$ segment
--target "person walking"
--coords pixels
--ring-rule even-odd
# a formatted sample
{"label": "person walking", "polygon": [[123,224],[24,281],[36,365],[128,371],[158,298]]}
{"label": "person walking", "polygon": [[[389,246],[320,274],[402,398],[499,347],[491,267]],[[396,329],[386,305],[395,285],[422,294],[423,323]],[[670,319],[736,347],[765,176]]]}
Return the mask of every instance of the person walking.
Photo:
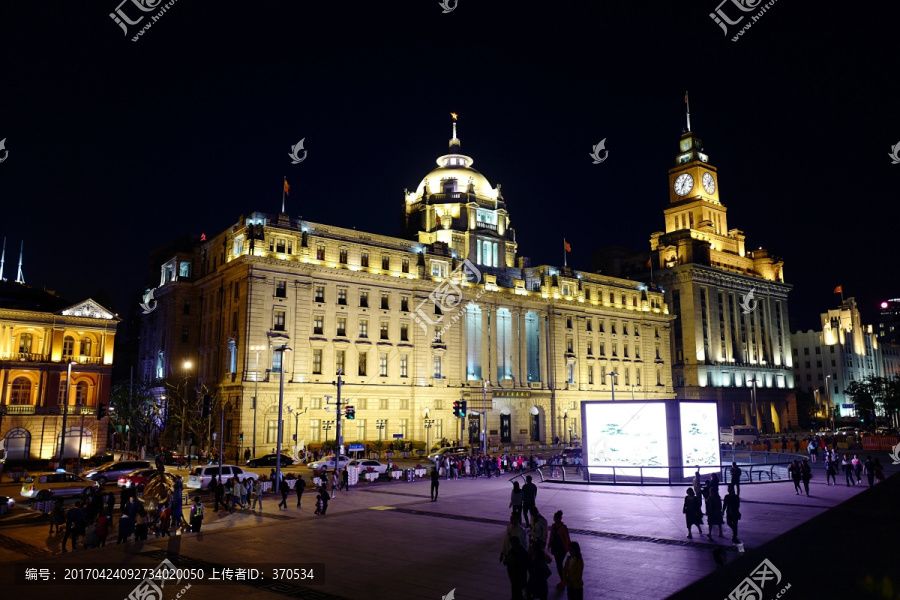
{"label": "person walking", "polygon": [[740,480],[742,471],[737,465],[734,461],[730,470],[731,484],[734,488],[737,495],[739,496],[740,490]]}
{"label": "person walking", "polygon": [[53,504],[50,514],[50,535],[54,534],[54,525],[56,528],[56,534],[60,534],[60,526],[65,524],[65,512],[63,506],[63,501],[60,499],[56,499]]}
{"label": "person walking", "polygon": [[62,552],[67,552],[66,547],[67,541],[71,536],[72,542],[72,551],[74,552],[77,548],[78,537],[84,535],[85,525],[85,517],[83,509],[81,507],[81,501],[79,499],[72,508],[66,513],[66,527],[62,543]]}
{"label": "person walking", "polygon": [[285,479],[282,478],[280,482],[279,489],[281,494],[282,500],[278,505],[279,509],[283,508],[287,510],[287,499],[289,492],[289,487]]}
{"label": "person walking", "polygon": [[526,478],[526,484],[522,487],[523,495],[523,511],[525,512],[526,520],[525,527],[530,527],[530,523],[527,522],[532,507],[536,506],[537,486],[532,482],[532,478],[529,474]]}
{"label": "person walking", "polygon": [[568,600],[583,600],[584,596],[584,588],[583,575],[584,565],[579,542],[571,542],[569,545],[569,556],[565,561],[563,569]]}
{"label": "person walking", "polygon": [[332,473],[331,478],[331,498],[333,499],[335,496],[335,492],[340,490],[341,484],[341,480],[339,471],[338,471],[337,466]]}
{"label": "person walking", "polygon": [[190,527],[192,532],[197,533],[201,531],[202,522],[204,515],[204,508],[200,501],[200,496],[195,496],[193,504],[190,509]]}
{"label": "person walking", "polygon": [[349,472],[346,466],[341,473],[341,484],[338,490],[343,489],[347,492],[349,492]]}
{"label": "person walking", "polygon": [[879,458],[874,458],[874,474],[876,483],[882,483],[884,480],[884,471]]}
{"label": "person walking", "polygon": [[864,469],[866,477],[867,477],[868,485],[870,488],[874,486],[875,472],[875,468],[874,463],[871,456],[868,455],[864,464]]}
{"label": "person walking", "polygon": [[692,526],[696,525],[701,536],[702,532],[703,517],[700,497],[696,495],[693,488],[687,488],[686,496],[684,500],[683,509],[685,516],[688,533],[687,537],[692,539]]}
{"label": "person walking", "polygon": [[173,491],[172,504],[173,524],[176,530],[180,527],[184,528],[184,527],[189,525],[184,517],[183,510],[183,479],[181,475],[177,475]]}
{"label": "person walking", "polygon": [[510,516],[508,524],[504,532],[500,560],[506,567],[512,590],[512,599],[518,599],[523,597],[523,591],[526,584],[529,559],[526,547],[526,538],[524,530],[517,522],[514,517]]}
{"label": "person walking", "polygon": [[225,487],[221,480],[214,476],[212,481],[216,484],[213,488],[215,502],[214,511],[219,513],[219,508],[220,504],[225,508]]}
{"label": "person walking", "polygon": [[859,458],[859,454],[854,454],[851,462],[853,466],[854,475],[857,484],[861,484],[861,478],[862,462]]}
{"label": "person walking", "polygon": [[438,497],[439,487],[440,481],[439,476],[439,472],[436,466],[432,468],[431,475],[431,486],[430,490],[431,494],[431,502],[436,502]]}
{"label": "person walking", "polygon": [[252,490],[252,478],[245,476],[243,480],[240,481],[241,487],[241,492],[240,496],[241,504],[241,510],[249,509],[249,496]]}
{"label": "person walking", "polygon": [[306,485],[305,481],[302,476],[299,476],[295,485],[295,490],[297,498],[297,508],[301,508],[301,504],[302,496],[305,490]]}
{"label": "person walking", "polygon": [[550,560],[544,553],[543,546],[532,544],[529,551],[528,579],[525,590],[526,597],[536,600],[548,600],[548,579],[553,574],[547,564]]}
{"label": "person walking", "polygon": [[105,543],[109,533],[109,528],[110,518],[104,510],[97,520],[97,529],[98,543],[99,547],[105,547]]}
{"label": "person walking", "polygon": [[800,493],[801,471],[799,463],[798,465],[798,460],[794,459],[792,462],[788,470],[794,485],[795,489],[795,495],[799,495]]}
{"label": "person walking", "polygon": [[809,483],[812,476],[811,468],[808,461],[802,461],[801,466],[800,464],[801,477],[807,497],[810,497],[809,490]]}
{"label": "person walking", "polygon": [[262,507],[262,497],[264,493],[263,486],[262,482],[257,480],[254,485],[255,493],[252,497],[252,510],[256,510],[258,509],[261,513]]}
{"label": "person walking", "polygon": [[727,493],[723,500],[723,509],[726,518],[726,522],[732,531],[732,542],[739,543],[738,534],[738,522],[741,518],[740,507],[740,498],[735,492],[733,484],[729,484]]}
{"label": "person walking", "polygon": [[513,484],[513,488],[511,492],[509,508],[512,508],[512,517],[515,518],[517,523],[521,525],[522,518],[523,500],[524,496],[517,480]]}
{"label": "person walking", "polygon": [[844,454],[841,461],[841,465],[842,471],[845,476],[846,486],[849,487],[852,485],[856,485],[855,478],[854,480],[853,466],[848,456],[848,454]]}
{"label": "person walking", "polygon": [[143,504],[138,504],[135,512],[134,519],[135,527],[134,531],[135,535],[135,541],[142,541],[147,540],[148,534],[149,521],[148,516]]}
{"label": "person walking", "polygon": [[319,496],[321,503],[321,515],[323,516],[326,514],[329,500],[330,500],[328,492],[324,483],[323,483],[319,491]]}
{"label": "person walking", "polygon": [[171,507],[167,504],[162,504],[159,516],[157,532],[156,537],[170,536],[171,516]]}
{"label": "person walking", "polygon": [[714,525],[719,527],[719,537],[725,537],[722,530],[723,520],[722,498],[719,495],[718,486],[709,488],[709,495],[706,501],[706,510],[708,530],[707,537],[711,539]]}
{"label": "person walking", "polygon": [[542,556],[547,543],[548,529],[548,524],[546,519],[540,513],[538,507],[532,507],[530,511],[531,513],[531,527],[529,531],[530,536],[531,546],[536,546],[541,549]]}
{"label": "person walking", "polygon": [[570,540],[567,526],[562,522],[563,511],[559,510],[553,516],[554,521],[550,528],[548,547],[555,560],[558,576],[561,578],[556,587],[560,589],[564,588],[566,584],[564,574],[564,560],[569,550]]}
{"label": "person walking", "polygon": [[836,476],[837,468],[835,462],[830,455],[831,454],[826,453],[824,457],[826,473],[826,479],[827,485],[836,485]]}
{"label": "person walking", "polygon": [[120,517],[118,524],[118,533],[117,544],[121,544],[123,541],[127,543],[130,536],[134,530],[134,519],[130,517],[127,513],[123,513]]}

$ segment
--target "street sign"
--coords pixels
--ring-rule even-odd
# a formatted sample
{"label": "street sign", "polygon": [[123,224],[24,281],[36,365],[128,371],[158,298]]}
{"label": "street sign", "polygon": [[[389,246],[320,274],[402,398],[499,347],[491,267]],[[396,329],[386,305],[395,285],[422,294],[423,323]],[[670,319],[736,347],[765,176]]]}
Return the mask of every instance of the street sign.
{"label": "street sign", "polygon": [[848,409],[852,409],[856,408],[856,405],[854,404],[842,404],[842,408]]}
{"label": "street sign", "polygon": [[212,437],[213,440],[217,440],[217,432],[213,432]]}
{"label": "street sign", "polygon": [[401,439],[403,438],[403,434],[393,434],[393,438],[397,439]]}
{"label": "street sign", "polygon": [[349,445],[349,451],[352,452],[360,452],[365,450],[365,448],[363,444],[358,444],[354,443]]}

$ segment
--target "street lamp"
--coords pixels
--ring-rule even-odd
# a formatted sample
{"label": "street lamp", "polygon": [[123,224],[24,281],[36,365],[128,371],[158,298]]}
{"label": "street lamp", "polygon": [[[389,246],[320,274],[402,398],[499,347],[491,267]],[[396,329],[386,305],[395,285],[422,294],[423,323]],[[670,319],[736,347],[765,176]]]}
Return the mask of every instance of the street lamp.
{"label": "street lamp", "polygon": [[[323,421],[322,429],[325,431],[325,447],[327,447],[328,433],[331,430],[332,426],[335,422],[334,420]],[[336,461],[338,455],[336,453]]]}
{"label": "street lamp", "polygon": [[67,366],[67,372],[66,387],[63,410],[62,428],[60,442],[60,461],[63,465],[65,464],[64,457],[64,450],[66,426],[70,388],[72,366],[78,363],[74,361],[70,361]]}
{"label": "street lamp", "polygon": [[435,422],[435,419],[428,419],[429,409],[425,408],[425,416],[424,425],[426,432],[426,453],[430,451],[430,447],[429,443],[430,439],[430,430]]}
{"label": "street lamp", "polygon": [[757,399],[756,388],[758,381],[755,377],[751,381],[752,387],[751,391],[752,403],[753,421],[753,425],[759,433],[759,427],[757,407]]}
{"label": "street lamp", "polygon": [[253,400],[253,422],[252,445],[252,457],[255,458],[256,437],[257,423],[258,388],[259,374],[259,355],[261,351],[265,351],[268,347],[261,345],[251,345],[249,348],[251,352],[255,352],[256,358],[256,368],[254,377],[255,383],[255,388]]}
{"label": "street lamp", "polygon": [[618,372],[611,372],[606,375],[611,378],[611,400],[615,402],[615,381],[618,375]]}
{"label": "street lamp", "polygon": [[182,410],[181,433],[182,454],[186,457],[187,453],[185,449],[185,426],[188,390],[187,371],[192,367],[192,363],[186,359],[183,363],[184,392],[182,398],[183,412]]}
{"label": "street lamp", "polygon": [[635,391],[636,385],[633,384],[631,387],[632,397],[633,402],[635,399]]}
{"label": "street lamp", "polygon": [[831,413],[832,434],[834,433],[835,427],[835,408],[832,403],[831,390],[830,381],[832,377],[831,375],[826,375],[825,379],[826,383],[826,420],[827,418],[829,408]]}
{"label": "street lamp", "polygon": [[568,409],[564,409],[564,414],[563,419],[564,423],[563,427],[565,436],[564,438],[566,446],[568,446],[569,445],[567,420],[568,418]]}
{"label": "street lamp", "polygon": [[382,440],[382,434],[387,422],[387,420],[380,419],[376,421],[376,428],[378,429],[379,435],[379,442],[383,441]]}
{"label": "street lamp", "polygon": [[282,443],[283,429],[284,388],[286,364],[284,354],[292,349],[288,348],[286,344],[282,344],[281,348],[276,350],[281,352],[280,369],[279,377],[280,383],[279,395],[278,416],[277,444],[276,451],[276,477],[273,485],[276,492],[280,489],[281,475],[281,459],[280,461]]}

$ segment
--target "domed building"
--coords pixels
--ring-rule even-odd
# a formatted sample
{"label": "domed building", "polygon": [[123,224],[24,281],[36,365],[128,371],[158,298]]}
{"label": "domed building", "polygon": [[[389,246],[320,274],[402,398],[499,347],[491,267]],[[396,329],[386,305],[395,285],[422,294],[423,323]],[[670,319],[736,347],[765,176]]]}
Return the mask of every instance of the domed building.
{"label": "domed building", "polygon": [[[283,443],[334,445],[339,424],[343,443],[370,442],[379,448],[399,439],[430,447],[442,439],[478,445],[486,438],[492,448],[539,451],[553,440],[576,443],[581,435],[581,403],[588,400],[673,399],[669,349],[670,316],[661,291],[627,280],[550,265],[530,266],[527,258],[517,258],[517,242],[501,189],[475,168],[473,158],[462,153],[455,125],[448,151],[405,198],[402,236],[396,237],[320,223],[283,214],[247,213],[224,231],[157,258],[158,277],[151,287],[158,307],[144,317],[141,339],[141,378],[159,383],[180,377],[180,362],[191,360],[199,380],[226,409],[224,436],[227,458],[273,452],[278,439],[280,385],[284,385]],[[198,445],[209,445],[207,421],[187,425]],[[351,406],[355,419],[337,418],[334,409],[339,398],[342,408]]]}

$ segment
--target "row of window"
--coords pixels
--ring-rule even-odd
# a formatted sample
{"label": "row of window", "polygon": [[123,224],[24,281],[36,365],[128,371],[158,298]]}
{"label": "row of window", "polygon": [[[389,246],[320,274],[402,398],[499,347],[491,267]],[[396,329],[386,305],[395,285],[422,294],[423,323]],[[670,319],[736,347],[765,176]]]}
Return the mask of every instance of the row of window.
{"label": "row of window", "polygon": [[[347,337],[347,317],[340,316],[335,318],[335,337]],[[324,335],[324,324],[325,316],[322,314],[317,314],[313,316],[313,335]],[[369,319],[363,318],[358,319],[357,338],[365,339],[369,337]],[[389,340],[390,325],[390,321],[382,319],[379,323],[379,340]],[[400,341],[409,341],[409,323],[400,323]],[[281,320],[283,323],[283,316]]]}
{"label": "row of window", "polygon": [[[587,385],[607,386],[607,379],[615,379],[614,383],[617,386],[623,385],[630,388],[632,384],[636,387],[642,386],[642,372],[640,367],[633,369],[634,373],[634,377],[632,379],[632,367],[622,366],[615,368],[615,371],[608,371],[606,366],[599,366],[599,382],[595,377],[598,371],[598,367],[590,364],[587,368]],[[569,362],[567,365],[567,382],[573,384],[578,383],[576,376],[578,370],[575,362]],[[656,369],[656,385],[663,385],[662,378],[662,369]]]}
{"label": "row of window", "polygon": [[[602,318],[597,318],[597,333],[606,333],[606,319]],[[594,317],[587,317],[585,320],[585,328],[587,332],[594,332]],[[610,322],[609,329],[610,334],[618,334],[618,324],[615,320]],[[566,329],[574,329],[574,316],[566,316]],[[640,327],[636,324],[631,324],[631,331],[635,337],[640,337]],[[622,326],[622,335],[629,335],[629,323],[623,321]],[[654,327],[654,337],[659,339],[659,327]]]}
{"label": "row of window", "polygon": [[[336,293],[336,304],[344,306],[348,305],[348,289],[342,286],[337,288]],[[326,290],[324,285],[316,285],[314,289],[314,302],[319,303],[326,303]],[[370,308],[370,292],[367,290],[360,290],[358,298],[358,306],[364,308]],[[391,310],[391,296],[389,292],[381,292],[380,297],[380,308],[384,310]],[[402,295],[400,299],[400,310],[403,312],[409,312],[409,295]],[[276,296],[278,296],[278,288],[276,288]]]}
{"label": "row of window", "polygon": [[[11,383],[9,404],[16,405],[28,405],[32,404],[32,396],[33,386],[31,381],[25,377],[18,377]],[[77,383],[72,389],[75,395],[75,405],[86,405],[88,401],[89,386],[87,382],[82,381]],[[65,403],[66,385],[64,381],[60,385],[58,401],[60,405]]]}
{"label": "row of window", "polygon": [[[32,353],[34,348],[34,336],[30,333],[23,333],[19,335],[19,353],[26,354]],[[72,336],[65,336],[63,340],[62,356],[65,358],[71,357],[75,355],[75,338]],[[80,344],[80,356],[92,356],[93,344],[93,340],[88,337],[82,337]]]}
{"label": "row of window", "polygon": [[[345,265],[349,264],[349,249],[346,247],[340,247],[338,253],[338,263]],[[370,255],[369,251],[363,250],[360,254],[360,267],[367,268],[371,266]],[[392,257],[384,253],[381,257],[381,269],[387,271],[391,271]],[[316,260],[326,260],[326,246],[323,244],[316,244]],[[409,269],[410,263],[409,258],[403,257],[401,260],[401,273],[409,273]]]}
{"label": "row of window", "polygon": [[[369,351],[357,351],[357,358],[356,363],[357,375],[362,377],[369,376]],[[317,348],[312,350],[312,374],[323,374],[323,349]],[[335,371],[340,371],[347,375],[347,350],[336,350],[334,356],[334,365]],[[378,355],[377,374],[381,377],[388,377],[389,373],[388,353],[381,351]],[[409,354],[399,354],[399,377],[408,378]],[[434,356],[434,377],[438,378],[442,377],[442,357]],[[280,371],[281,366],[279,361],[276,371]]]}
{"label": "row of window", "polygon": [[[586,356],[594,356],[594,344],[592,340],[586,341]],[[574,354],[574,342],[573,338],[567,338],[566,343],[566,349],[568,354]],[[606,356],[606,342],[598,342],[598,356],[602,357]],[[631,358],[630,346],[627,344],[622,344],[623,358]],[[610,345],[612,357],[618,357],[619,343],[613,343]],[[661,360],[661,346],[658,342],[655,346],[655,360]],[[636,360],[641,358],[640,351],[640,346],[636,345],[633,348],[633,356]]]}
{"label": "row of window", "polygon": [[[344,436],[346,441],[353,441],[351,430],[355,428],[355,441],[363,441],[373,439],[392,439],[395,434],[399,434],[403,439],[407,439],[409,432],[409,419],[398,419],[394,422],[387,419],[377,419],[374,427],[368,426],[366,419],[356,419],[354,428],[349,427],[347,422],[344,426]],[[305,438],[312,442],[318,442],[327,441],[330,435],[332,442],[335,434],[334,420],[309,419],[309,432]],[[273,444],[277,443],[278,427],[278,420],[271,419],[267,421],[266,438],[266,444]],[[440,440],[443,436],[443,419],[434,419],[429,430],[430,439]],[[289,426],[290,421],[284,422],[285,432]],[[305,435],[295,431],[300,438]]]}
{"label": "row of window", "polygon": [[[627,306],[630,304],[633,308],[639,307],[639,301],[637,293],[628,295],[620,292],[618,305]],[[595,292],[597,300],[602,302],[604,298],[603,290],[597,289],[592,292],[592,288],[586,285],[582,285],[585,301],[591,301]],[[578,287],[576,283],[563,282],[560,286],[560,291],[563,296],[574,296],[578,295]],[[615,292],[610,291],[607,295],[608,303],[612,305],[617,304]],[[651,298],[651,308],[661,308],[661,302],[659,298]]]}

